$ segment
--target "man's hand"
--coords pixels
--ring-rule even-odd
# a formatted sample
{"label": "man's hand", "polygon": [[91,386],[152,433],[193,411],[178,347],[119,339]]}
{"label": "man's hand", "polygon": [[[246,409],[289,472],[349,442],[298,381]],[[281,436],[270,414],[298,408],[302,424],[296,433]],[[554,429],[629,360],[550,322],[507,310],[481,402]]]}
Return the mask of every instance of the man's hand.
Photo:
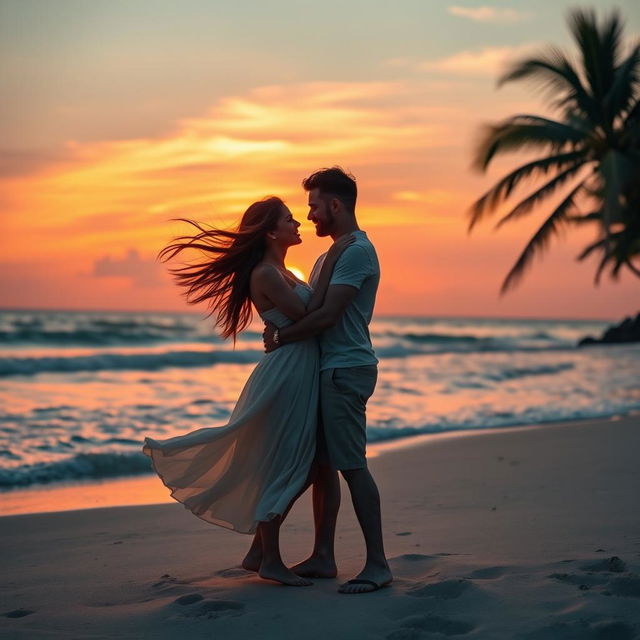
{"label": "man's hand", "polygon": [[340,256],[346,248],[355,242],[355,237],[353,233],[348,233],[335,240],[328,250],[326,259],[335,264]]}
{"label": "man's hand", "polygon": [[265,353],[269,353],[277,349],[279,345],[275,343],[273,338],[277,327],[271,323],[267,322],[266,321],[265,326],[263,333],[263,340]]}

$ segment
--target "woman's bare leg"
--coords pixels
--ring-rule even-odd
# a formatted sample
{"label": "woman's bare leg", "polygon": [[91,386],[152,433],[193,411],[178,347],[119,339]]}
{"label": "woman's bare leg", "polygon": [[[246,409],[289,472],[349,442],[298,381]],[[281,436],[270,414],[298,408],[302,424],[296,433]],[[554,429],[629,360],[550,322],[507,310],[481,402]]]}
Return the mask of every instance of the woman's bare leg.
{"label": "woman's bare leg", "polygon": [[[258,572],[262,559],[262,542],[260,536],[260,528],[258,528],[253,538],[251,546],[241,564],[245,570]],[[302,488],[293,499],[282,516],[281,522],[283,523],[293,505],[297,500],[311,485],[315,480],[317,473],[316,464],[312,466],[306,481]]]}
{"label": "woman's bare leg", "polygon": [[258,527],[252,541],[251,546],[241,564],[245,570],[257,572],[259,570],[262,558],[262,545],[260,532],[260,528]]}
{"label": "woman's bare leg", "polygon": [[268,522],[262,522],[258,525],[258,529],[262,546],[262,559],[258,573],[261,578],[276,581],[289,586],[308,586],[313,584],[311,581],[305,578],[298,576],[285,566],[280,555],[279,540],[279,532],[283,517],[279,516]]}

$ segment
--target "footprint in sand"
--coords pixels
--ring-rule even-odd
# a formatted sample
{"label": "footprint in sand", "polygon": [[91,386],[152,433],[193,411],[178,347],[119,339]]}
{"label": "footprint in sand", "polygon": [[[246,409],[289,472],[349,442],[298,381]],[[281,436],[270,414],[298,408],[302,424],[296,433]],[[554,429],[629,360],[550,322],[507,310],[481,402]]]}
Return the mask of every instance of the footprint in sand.
{"label": "footprint in sand", "polygon": [[154,588],[161,588],[179,583],[178,579],[174,577],[169,574],[163,574],[158,582],[153,583],[152,586]]}
{"label": "footprint in sand", "polygon": [[473,585],[465,579],[451,579],[436,583],[424,585],[417,585],[408,591],[407,594],[414,597],[431,597],[445,600],[458,598]]}
{"label": "footprint in sand", "polygon": [[619,557],[615,556],[609,558],[589,563],[580,567],[580,570],[594,572],[608,572],[621,573],[626,571],[626,565]]}
{"label": "footprint in sand", "polygon": [[410,640],[427,637],[423,634],[440,634],[446,636],[454,636],[467,634],[475,628],[473,624],[459,620],[453,620],[434,615],[414,615],[401,620],[400,624],[401,628],[386,636],[387,640]]}
{"label": "footprint in sand", "polygon": [[580,568],[584,573],[553,573],[549,577],[564,583],[574,585],[584,591],[599,587],[606,589],[601,593],[608,596],[613,595],[625,597],[640,597],[640,578],[634,575],[616,576],[610,574],[624,573],[627,569],[626,565],[617,555],[609,558],[583,564]]}
{"label": "footprint in sand", "polygon": [[580,587],[579,588],[585,587],[587,588],[581,590],[587,590],[593,587],[605,585],[608,581],[607,577],[603,576],[583,574],[553,573],[549,577],[563,583]]}
{"label": "footprint in sand", "polygon": [[182,596],[176,599],[173,604],[177,604],[180,608],[180,615],[184,617],[214,619],[225,616],[238,616],[243,614],[245,605],[241,602],[221,600],[210,600],[206,599],[200,594],[194,593]]}
{"label": "footprint in sand", "polygon": [[187,594],[180,597],[174,600],[174,603],[181,605],[189,605],[203,600],[205,598],[201,594],[196,593],[192,594]]}
{"label": "footprint in sand", "polygon": [[494,567],[487,567],[475,570],[470,574],[466,577],[470,579],[487,580],[496,580],[502,577],[506,574],[510,567],[502,566],[496,566]]}
{"label": "footprint in sand", "polygon": [[32,614],[36,611],[20,608],[1,614],[3,617],[12,618],[19,618],[27,616]]}
{"label": "footprint in sand", "polygon": [[249,576],[256,575],[252,572],[248,571],[239,566],[221,570],[216,572],[215,575],[225,578],[241,578]]}
{"label": "footprint in sand", "polygon": [[434,556],[422,554],[404,554],[389,559],[389,564],[396,579],[405,578],[414,579],[427,577],[428,573],[433,572],[433,569],[438,559]]}

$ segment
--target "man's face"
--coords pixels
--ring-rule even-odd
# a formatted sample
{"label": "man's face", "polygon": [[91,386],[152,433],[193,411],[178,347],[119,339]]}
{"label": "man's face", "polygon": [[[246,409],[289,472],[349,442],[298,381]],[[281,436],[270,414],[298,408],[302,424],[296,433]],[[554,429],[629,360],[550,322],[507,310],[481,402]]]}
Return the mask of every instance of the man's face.
{"label": "man's face", "polygon": [[318,189],[312,189],[309,193],[308,199],[309,211],[307,219],[313,222],[316,228],[316,234],[320,237],[325,237],[331,235],[334,225],[334,217],[329,206],[329,199],[321,196]]}

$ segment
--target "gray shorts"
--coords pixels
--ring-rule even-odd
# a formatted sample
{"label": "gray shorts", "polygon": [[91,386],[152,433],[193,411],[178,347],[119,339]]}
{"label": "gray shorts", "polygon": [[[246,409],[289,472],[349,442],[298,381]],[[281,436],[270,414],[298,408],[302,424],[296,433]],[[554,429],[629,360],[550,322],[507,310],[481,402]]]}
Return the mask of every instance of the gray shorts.
{"label": "gray shorts", "polygon": [[377,365],[369,365],[349,368],[334,368],[320,371],[320,415],[316,459],[319,463],[328,464],[336,470],[345,470],[363,468],[367,466],[366,457],[366,403],[374,391],[377,379]]}

